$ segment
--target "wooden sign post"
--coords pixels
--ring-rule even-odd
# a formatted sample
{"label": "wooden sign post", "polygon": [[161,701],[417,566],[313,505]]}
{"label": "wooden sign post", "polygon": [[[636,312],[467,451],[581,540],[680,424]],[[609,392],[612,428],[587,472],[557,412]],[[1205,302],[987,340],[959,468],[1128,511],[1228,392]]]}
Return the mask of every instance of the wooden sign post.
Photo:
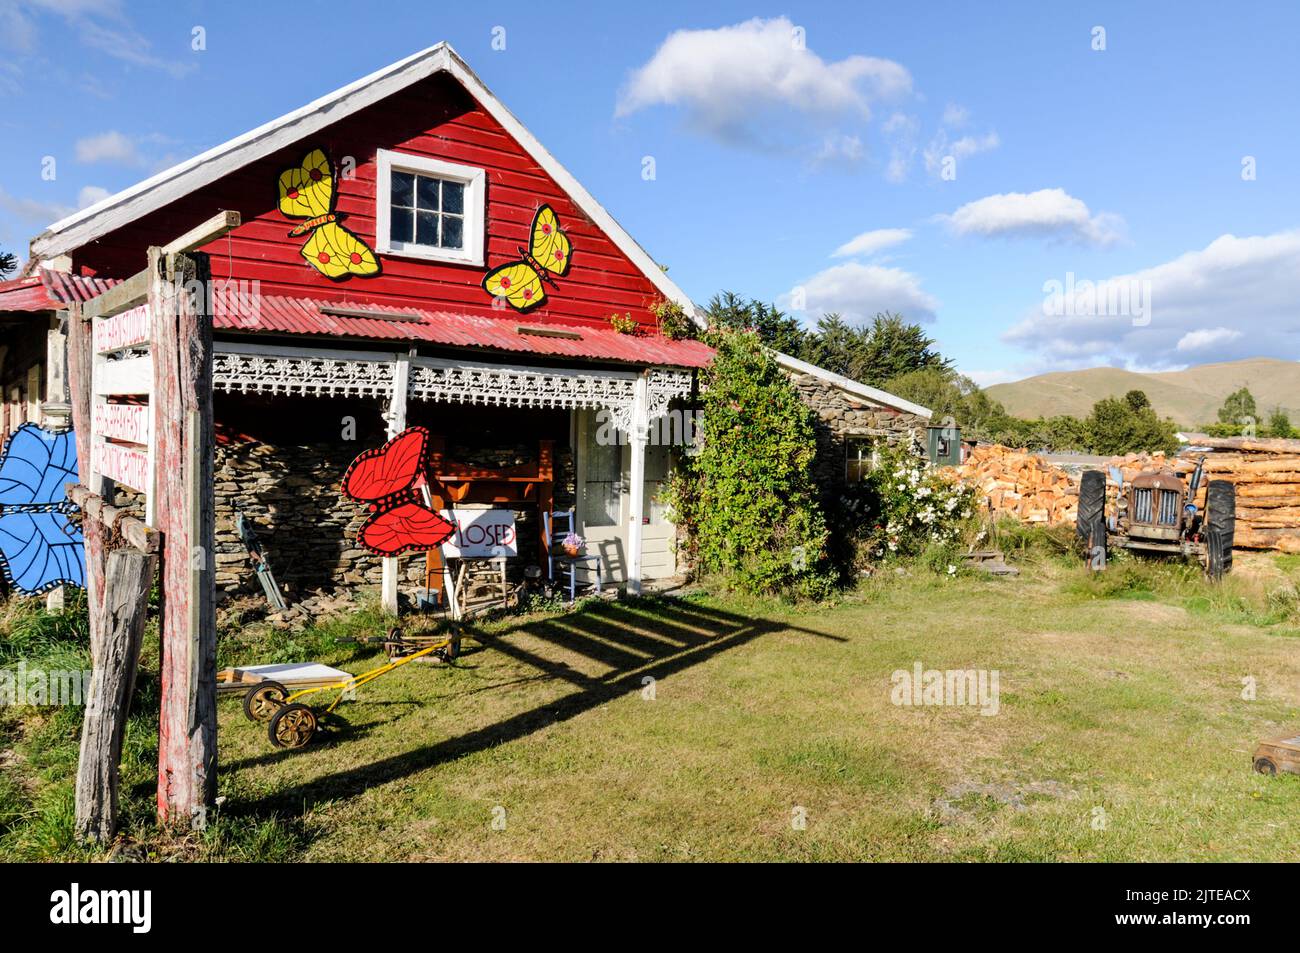
{"label": "wooden sign post", "polygon": [[209,267],[206,255],[166,255],[162,249],[149,249],[150,306],[153,311],[152,363],[153,457],[156,525],[163,534],[161,635],[162,651],[158,807],[160,821],[170,825],[202,826],[215,797],[217,743],[216,720],[216,660],[212,379],[213,331],[209,303]]}
{"label": "wooden sign post", "polygon": [[[215,796],[216,753],[215,611],[211,289],[207,256],[192,251],[240,224],[236,213],[223,213],[164,248],[149,248],[147,269],[72,311],[69,332],[69,368],[82,483],[67,492],[83,509],[93,673],[78,774],[77,827],[81,835],[107,840],[115,829],[118,758],[155,566],[161,552],[161,694],[157,807],[161,824],[203,827]],[[118,484],[143,496],[143,521],[115,504]]]}

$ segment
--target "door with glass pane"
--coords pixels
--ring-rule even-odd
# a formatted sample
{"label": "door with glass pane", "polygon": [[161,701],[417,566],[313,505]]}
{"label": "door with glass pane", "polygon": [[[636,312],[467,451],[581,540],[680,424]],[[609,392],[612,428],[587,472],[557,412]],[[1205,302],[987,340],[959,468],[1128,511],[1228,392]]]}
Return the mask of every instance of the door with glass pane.
{"label": "door with glass pane", "polygon": [[[627,569],[631,451],[625,435],[620,434],[604,416],[590,410],[577,413],[576,428],[578,520],[590,552],[598,552],[603,556],[607,581],[624,582],[627,577]],[[671,448],[654,445],[647,447],[642,532],[642,578],[659,578],[673,575],[675,571],[673,544],[676,531],[667,520],[664,492],[671,465]]]}

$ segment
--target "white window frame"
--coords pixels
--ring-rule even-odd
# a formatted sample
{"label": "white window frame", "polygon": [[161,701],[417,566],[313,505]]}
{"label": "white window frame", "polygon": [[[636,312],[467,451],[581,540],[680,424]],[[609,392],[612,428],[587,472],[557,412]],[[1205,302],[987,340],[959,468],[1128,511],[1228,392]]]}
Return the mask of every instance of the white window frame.
{"label": "white window frame", "polygon": [[[377,253],[419,259],[477,266],[484,266],[485,198],[486,175],[483,169],[431,158],[377,149],[375,249]],[[390,236],[391,198],[391,174],[394,170],[459,182],[464,185],[464,248],[454,249],[391,241]]]}

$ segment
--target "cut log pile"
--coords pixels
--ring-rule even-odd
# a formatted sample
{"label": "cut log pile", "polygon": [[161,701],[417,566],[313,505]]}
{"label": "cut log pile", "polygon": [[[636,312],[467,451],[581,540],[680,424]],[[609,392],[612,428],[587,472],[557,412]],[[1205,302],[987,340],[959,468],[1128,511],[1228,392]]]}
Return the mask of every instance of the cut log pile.
{"label": "cut log pile", "polygon": [[[1201,435],[1190,435],[1193,445],[1211,449],[1205,456],[1206,481],[1225,478],[1236,486],[1236,545],[1243,548],[1274,549],[1290,553],[1300,553],[1300,440],[1241,438],[1212,438]],[[1189,474],[1195,467],[1199,453],[1177,458],[1175,469],[1181,474]],[[1203,492],[1197,504],[1204,505]]]}
{"label": "cut log pile", "polygon": [[1017,450],[997,445],[976,445],[971,451],[966,461],[952,470],[965,482],[976,487],[983,496],[984,507],[995,515],[1011,515],[1029,523],[1051,524],[1074,521],[1077,513],[1078,485],[1068,472],[1049,463],[1041,457],[1023,450]]}
{"label": "cut log pile", "polygon": [[[1195,503],[1204,511],[1206,486],[1211,479],[1226,479],[1236,486],[1236,547],[1275,550],[1300,554],[1300,440],[1237,438],[1220,439],[1191,434],[1193,445],[1206,448],[1203,485]],[[1077,516],[1078,477],[1035,454],[996,445],[977,445],[963,464],[950,470],[980,492],[986,509],[996,515],[1011,515],[1031,524],[1073,523]],[[1168,468],[1188,479],[1201,456],[1200,452],[1179,456],[1129,454],[1108,460],[1103,468],[1118,468],[1127,484],[1144,471]],[[1112,499],[1116,487],[1107,478]]]}

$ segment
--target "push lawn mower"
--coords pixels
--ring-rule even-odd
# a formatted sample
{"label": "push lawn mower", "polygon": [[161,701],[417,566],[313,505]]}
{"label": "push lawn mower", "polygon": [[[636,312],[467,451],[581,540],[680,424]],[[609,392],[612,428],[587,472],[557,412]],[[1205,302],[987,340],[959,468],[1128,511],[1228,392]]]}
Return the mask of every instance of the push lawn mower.
{"label": "push lawn mower", "polygon": [[329,714],[344,700],[351,698],[355,689],[422,657],[433,656],[449,662],[459,653],[459,633],[450,634],[405,636],[400,628],[394,627],[383,637],[362,638],[355,641],[383,645],[390,659],[388,663],[375,669],[333,684],[314,687],[291,693],[280,683],[269,679],[258,682],[243,697],[243,711],[251,721],[268,723],[268,735],[272,745],[279,748],[296,749],[305,747],[316,734],[319,724],[317,710],[299,700],[319,692],[337,691],[338,695],[321,714]]}

